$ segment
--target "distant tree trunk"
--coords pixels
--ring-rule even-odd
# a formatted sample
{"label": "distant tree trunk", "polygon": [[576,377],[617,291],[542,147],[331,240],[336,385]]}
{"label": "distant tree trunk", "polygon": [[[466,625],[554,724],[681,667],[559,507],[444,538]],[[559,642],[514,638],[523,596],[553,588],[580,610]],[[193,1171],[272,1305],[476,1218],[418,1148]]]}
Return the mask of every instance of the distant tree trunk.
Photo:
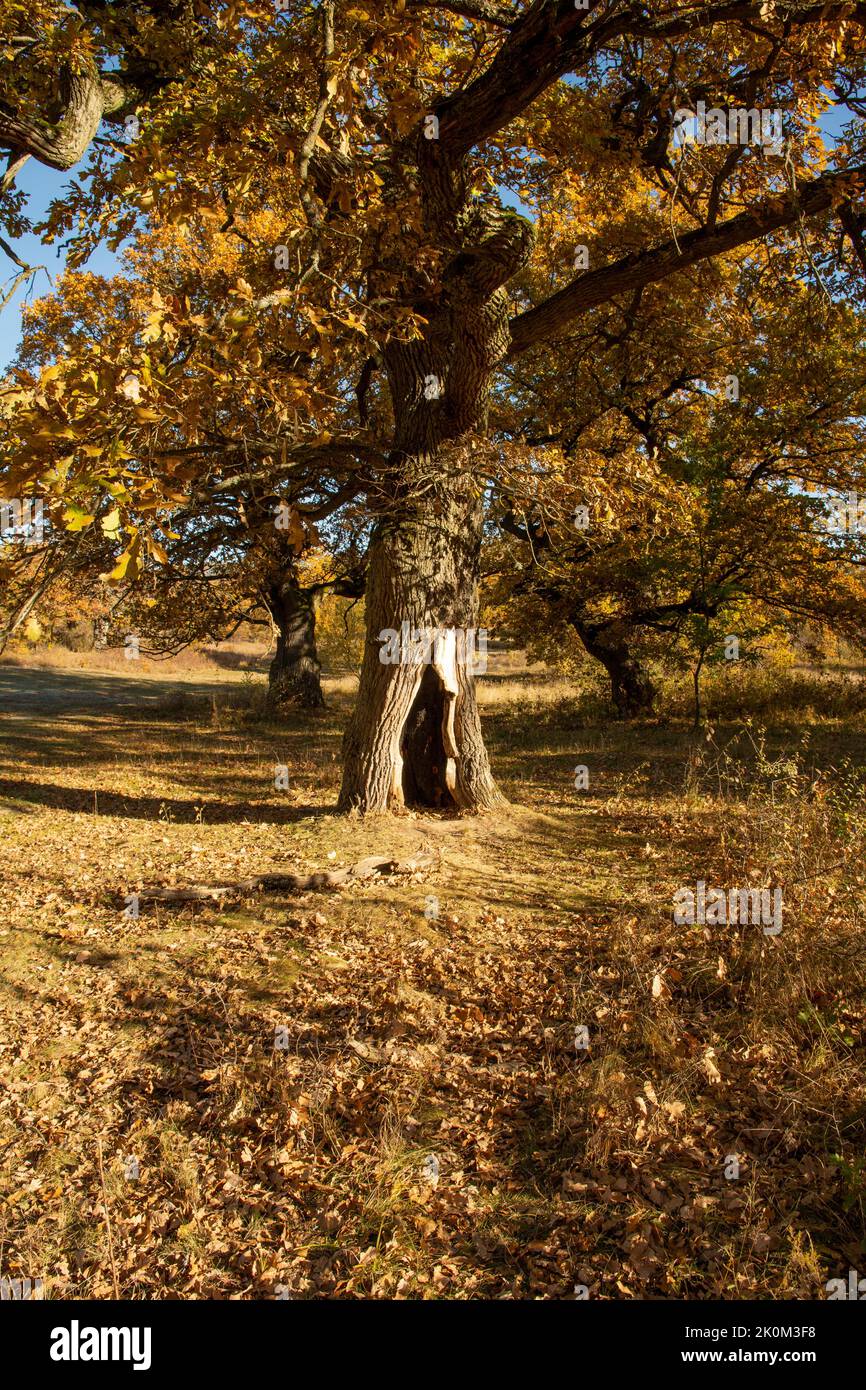
{"label": "distant tree trunk", "polygon": [[318,659],[315,637],[317,594],[315,588],[303,589],[292,574],[270,588],[268,597],[271,613],[278,632],[276,653],[269,669],[268,708],[275,712],[291,703],[306,709],[322,708],[325,704],[321,683],[321,667]]}
{"label": "distant tree trunk", "polygon": [[700,651],[699,658],[693,671],[694,712],[693,729],[696,733],[700,729],[702,718],[700,683],[701,673],[709,647],[703,647]]}
{"label": "distant tree trunk", "polygon": [[657,695],[657,688],[646,670],[634,653],[628,641],[629,634],[627,626],[621,622],[599,623],[588,623],[573,618],[572,623],[588,653],[602,663],[610,678],[612,702],[619,717],[627,718],[651,712]]}

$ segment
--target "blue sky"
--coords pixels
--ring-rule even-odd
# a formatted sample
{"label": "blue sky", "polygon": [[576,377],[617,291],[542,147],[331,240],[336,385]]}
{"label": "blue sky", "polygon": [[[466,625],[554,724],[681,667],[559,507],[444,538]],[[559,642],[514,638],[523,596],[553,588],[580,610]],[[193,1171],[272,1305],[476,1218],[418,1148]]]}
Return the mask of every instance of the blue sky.
{"label": "blue sky", "polygon": [[[27,194],[27,215],[32,222],[38,222],[53,199],[61,194],[73,175],[52,170],[32,159],[23,167],[15,186]],[[16,353],[20,334],[20,313],[23,302],[40,298],[50,290],[51,284],[45,272],[40,271],[34,281],[32,291],[28,292],[26,283],[19,288],[0,314],[0,373],[8,365]],[[30,265],[45,265],[50,275],[55,276],[64,269],[66,257],[60,243],[45,246],[37,236],[28,235],[14,241],[13,248],[21,259]],[[118,264],[117,257],[101,245],[95,250],[87,264],[87,268],[98,273],[111,274]],[[18,272],[17,267],[0,251],[0,290],[11,281]]]}

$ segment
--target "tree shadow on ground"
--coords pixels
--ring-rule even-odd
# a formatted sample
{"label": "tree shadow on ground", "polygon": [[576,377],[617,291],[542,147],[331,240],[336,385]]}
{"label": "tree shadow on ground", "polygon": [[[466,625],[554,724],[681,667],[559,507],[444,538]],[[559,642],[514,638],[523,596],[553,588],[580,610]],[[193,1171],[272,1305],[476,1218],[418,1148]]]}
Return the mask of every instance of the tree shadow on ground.
{"label": "tree shadow on ground", "polygon": [[200,798],[187,800],[165,796],[134,796],[109,792],[99,788],[67,788],[52,786],[35,787],[32,782],[0,779],[0,796],[10,798],[10,809],[20,811],[22,802],[37,806],[102,816],[182,823],[231,824],[247,823],[289,824],[305,819],[334,815],[335,805],[331,803],[307,804],[286,806],[269,802],[229,801],[211,802]]}
{"label": "tree shadow on ground", "polygon": [[208,660],[218,667],[229,670],[248,672],[259,675],[266,674],[273,658],[273,654],[251,655],[227,649],[208,649],[206,653]]}

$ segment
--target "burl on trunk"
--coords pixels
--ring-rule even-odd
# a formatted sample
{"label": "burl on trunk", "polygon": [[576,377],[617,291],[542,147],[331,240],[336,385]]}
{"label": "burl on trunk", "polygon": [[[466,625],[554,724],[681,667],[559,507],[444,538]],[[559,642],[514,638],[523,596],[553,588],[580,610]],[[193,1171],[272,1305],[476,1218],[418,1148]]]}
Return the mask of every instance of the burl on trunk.
{"label": "burl on trunk", "polygon": [[[473,633],[477,630],[479,563],[483,518],[484,470],[482,460],[491,377],[509,347],[507,299],[502,287],[530,255],[533,233],[531,223],[496,204],[466,208],[459,188],[456,201],[464,211],[448,225],[459,227],[423,341],[389,343],[383,356],[395,418],[394,438],[367,575],[366,640],[357,704],[346,734],[340,808],[381,811],[406,804],[479,811],[505,804],[491,773],[481,731],[472,666]],[[433,638],[429,661],[382,661],[383,635],[404,626]],[[437,225],[448,223],[447,205],[454,188],[431,184],[429,195],[440,194],[446,207]]]}
{"label": "burl on trunk", "polygon": [[358,700],[344,743],[344,778],[340,804],[343,809],[385,810],[404,805],[482,810],[505,804],[493,781],[482,736],[476,698],[474,669],[478,655],[478,564],[481,534],[481,501],[463,460],[414,461],[430,473],[430,490],[425,501],[391,522],[381,521],[373,540],[367,580],[366,641]]}

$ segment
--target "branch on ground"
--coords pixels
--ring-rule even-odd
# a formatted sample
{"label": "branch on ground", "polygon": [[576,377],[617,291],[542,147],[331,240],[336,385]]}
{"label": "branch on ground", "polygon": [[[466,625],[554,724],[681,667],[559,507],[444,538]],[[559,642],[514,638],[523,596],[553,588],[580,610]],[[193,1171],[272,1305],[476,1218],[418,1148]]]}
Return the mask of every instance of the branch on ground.
{"label": "branch on ground", "polygon": [[347,868],[304,875],[264,873],[238,881],[209,886],[199,884],[174,888],[145,886],[135,894],[140,902],[190,902],[214,900],[219,902],[251,896],[260,892],[287,892],[296,893],[337,889],[352,882],[365,880],[375,876],[408,875],[433,867],[437,862],[437,856],[431,853],[422,853],[404,860],[396,860],[388,856],[369,856]]}

